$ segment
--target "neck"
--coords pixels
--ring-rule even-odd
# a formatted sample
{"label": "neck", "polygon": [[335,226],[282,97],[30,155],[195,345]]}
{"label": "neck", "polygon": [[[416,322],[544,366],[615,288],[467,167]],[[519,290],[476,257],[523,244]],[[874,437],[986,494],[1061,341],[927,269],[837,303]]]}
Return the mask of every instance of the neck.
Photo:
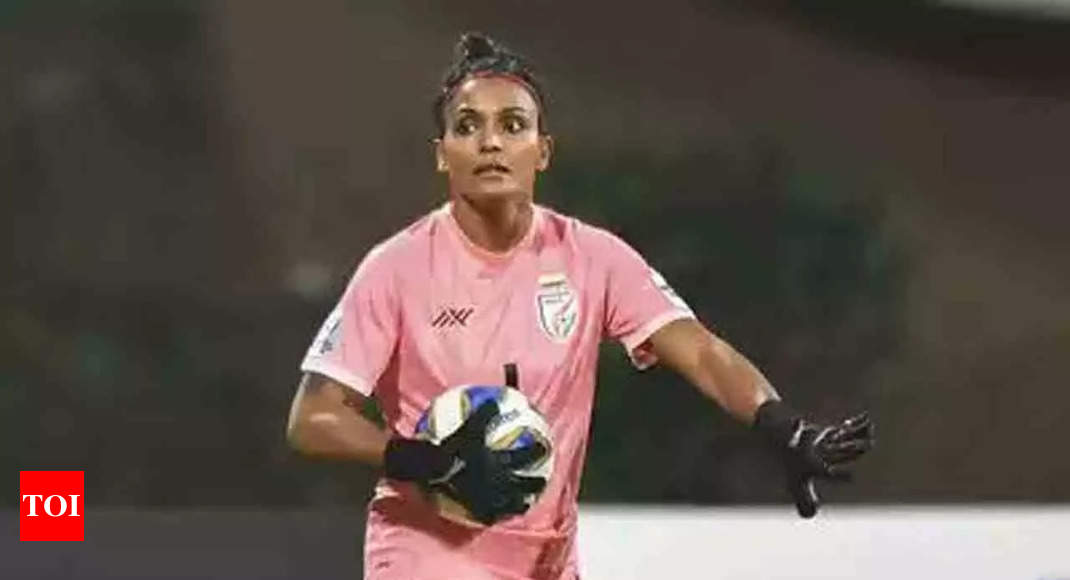
{"label": "neck", "polygon": [[452,205],[452,214],[458,225],[471,242],[484,249],[494,252],[505,252],[513,248],[526,234],[533,218],[531,198],[498,200],[486,203],[475,203],[464,196],[453,196]]}

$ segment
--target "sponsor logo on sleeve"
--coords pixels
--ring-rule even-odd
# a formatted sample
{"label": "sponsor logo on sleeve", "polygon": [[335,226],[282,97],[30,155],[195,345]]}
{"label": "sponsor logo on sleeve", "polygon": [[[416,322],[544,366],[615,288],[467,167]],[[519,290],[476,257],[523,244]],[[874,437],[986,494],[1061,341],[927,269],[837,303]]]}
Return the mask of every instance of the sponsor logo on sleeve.
{"label": "sponsor logo on sleeve", "polygon": [[688,305],[667,282],[663,276],[657,271],[651,268],[651,277],[655,287],[659,289],[668,300],[673,305],[677,308],[685,311],[691,313],[692,311]]}
{"label": "sponsor logo on sleeve", "polygon": [[342,315],[342,311],[341,307],[336,307],[330,314],[323,324],[313,343],[311,350],[314,354],[320,356],[328,354],[338,346],[341,329]]}

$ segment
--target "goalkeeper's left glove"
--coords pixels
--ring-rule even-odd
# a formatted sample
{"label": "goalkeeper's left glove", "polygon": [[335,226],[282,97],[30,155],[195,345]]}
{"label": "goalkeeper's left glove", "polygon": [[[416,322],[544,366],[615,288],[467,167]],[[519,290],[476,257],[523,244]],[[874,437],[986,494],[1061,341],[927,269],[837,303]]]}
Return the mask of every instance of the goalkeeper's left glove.
{"label": "goalkeeper's left glove", "polygon": [[787,484],[800,516],[804,518],[811,518],[816,514],[820,503],[814,484],[815,477],[846,482],[852,476],[845,467],[872,448],[875,441],[873,424],[865,412],[840,422],[829,425],[812,422],[803,418],[800,414],[778,400],[769,400],[762,404],[757,411],[754,427],[761,432],[776,446],[782,450],[786,466]]}

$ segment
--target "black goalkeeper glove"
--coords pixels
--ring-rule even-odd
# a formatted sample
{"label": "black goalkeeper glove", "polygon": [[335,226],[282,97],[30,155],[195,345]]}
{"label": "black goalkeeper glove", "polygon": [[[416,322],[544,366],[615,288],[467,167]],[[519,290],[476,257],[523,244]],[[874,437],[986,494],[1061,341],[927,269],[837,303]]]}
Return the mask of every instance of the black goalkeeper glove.
{"label": "black goalkeeper glove", "polygon": [[807,421],[798,413],[780,401],[772,400],[762,403],[757,412],[753,426],[783,451],[786,467],[787,485],[801,518],[811,518],[816,514],[820,503],[815,487],[815,478],[848,481],[851,475],[846,466],[871,449],[875,441],[873,425],[866,412],[832,425],[825,425]]}
{"label": "black goalkeeper glove", "polygon": [[499,413],[497,402],[492,400],[483,403],[458,429],[438,445],[425,441],[396,438],[388,442],[384,462],[386,476],[400,480],[415,481],[442,492],[462,504],[476,520],[488,526],[508,515],[521,514],[527,510],[527,496],[541,491],[546,485],[546,478],[517,475],[512,470],[525,468],[542,457],[548,450],[541,444],[514,450],[491,450],[484,444],[488,425]]}

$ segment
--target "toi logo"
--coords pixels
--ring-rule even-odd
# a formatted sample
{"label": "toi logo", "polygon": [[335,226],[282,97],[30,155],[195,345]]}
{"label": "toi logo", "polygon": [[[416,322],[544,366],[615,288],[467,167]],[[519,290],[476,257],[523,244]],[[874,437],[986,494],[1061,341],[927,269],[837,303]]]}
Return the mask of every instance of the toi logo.
{"label": "toi logo", "polygon": [[84,541],[84,471],[20,471],[20,541]]}

